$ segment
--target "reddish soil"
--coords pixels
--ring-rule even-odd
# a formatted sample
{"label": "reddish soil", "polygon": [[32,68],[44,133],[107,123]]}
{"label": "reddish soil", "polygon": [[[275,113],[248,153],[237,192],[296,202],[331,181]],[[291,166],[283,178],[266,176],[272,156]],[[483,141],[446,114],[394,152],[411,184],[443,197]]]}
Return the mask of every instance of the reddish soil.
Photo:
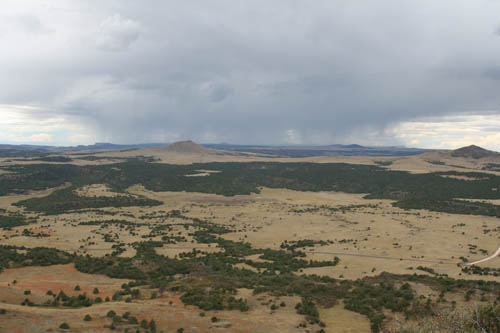
{"label": "reddish soil", "polygon": [[[251,307],[250,311],[244,313],[237,311],[206,311],[204,316],[199,315],[203,311],[196,307],[184,305],[178,294],[168,293],[155,299],[147,299],[152,290],[144,289],[140,291],[145,298],[128,303],[121,301],[106,302],[89,307],[71,308],[38,306],[53,297],[46,294],[49,289],[56,293],[62,290],[69,296],[86,293],[90,298],[112,296],[128,280],[112,279],[102,275],[91,275],[78,272],[72,264],[41,267],[28,267],[4,270],[0,275],[0,307],[8,312],[0,316],[0,332],[19,333],[44,332],[110,332],[111,319],[105,316],[110,309],[120,315],[128,311],[139,320],[155,320],[158,331],[164,330],[175,331],[180,328],[184,328],[185,332],[211,332],[220,331],[237,333],[264,332],[302,332],[306,330],[296,328],[305,318],[296,314],[294,307],[299,298],[284,297],[287,307],[272,312],[269,308],[269,299],[278,302],[274,297],[263,295],[253,296],[250,290],[245,296]],[[33,307],[19,305],[26,298],[38,305]],[[70,330],[62,330],[57,327],[64,322],[69,323]],[[135,330],[138,326],[119,324],[120,329],[129,328]],[[86,314],[92,316],[92,321],[83,321]],[[91,293],[96,286],[100,291],[98,295]],[[215,323],[210,320],[215,316],[220,320]],[[81,286],[79,291],[73,290],[76,285]],[[309,326],[308,329],[315,330],[319,328]],[[27,290],[31,291],[29,295],[23,294]]]}

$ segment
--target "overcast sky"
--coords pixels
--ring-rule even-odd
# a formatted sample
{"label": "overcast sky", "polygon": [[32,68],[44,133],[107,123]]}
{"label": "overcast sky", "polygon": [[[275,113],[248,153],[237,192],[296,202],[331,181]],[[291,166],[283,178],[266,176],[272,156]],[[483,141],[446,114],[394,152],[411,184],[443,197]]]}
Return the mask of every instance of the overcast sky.
{"label": "overcast sky", "polygon": [[307,144],[356,143],[368,145],[405,145],[413,147],[453,148],[472,143],[500,151],[500,0],[428,0],[358,1],[348,0],[280,1],[201,0],[197,1],[59,0],[2,0],[0,11],[0,143],[21,143],[70,145],[100,142],[127,143],[168,142],[189,139],[204,143]]}

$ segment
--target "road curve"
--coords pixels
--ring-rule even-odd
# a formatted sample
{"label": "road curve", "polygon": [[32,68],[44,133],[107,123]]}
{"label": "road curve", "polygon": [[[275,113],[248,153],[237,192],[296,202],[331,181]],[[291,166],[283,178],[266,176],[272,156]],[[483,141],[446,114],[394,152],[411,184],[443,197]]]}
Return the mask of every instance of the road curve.
{"label": "road curve", "polygon": [[500,248],[499,246],[495,253],[491,255],[488,257],[469,263],[465,263],[461,265],[465,266],[470,266],[487,261],[495,258],[500,255]]}

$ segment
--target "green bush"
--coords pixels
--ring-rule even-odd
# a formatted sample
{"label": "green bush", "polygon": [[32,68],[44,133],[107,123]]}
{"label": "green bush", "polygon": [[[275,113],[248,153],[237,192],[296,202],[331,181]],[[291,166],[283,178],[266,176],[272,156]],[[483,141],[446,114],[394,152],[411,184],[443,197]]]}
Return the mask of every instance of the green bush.
{"label": "green bush", "polygon": [[301,302],[296,305],[295,309],[296,309],[298,314],[300,314],[305,315],[308,320],[312,323],[316,323],[319,322],[319,313],[316,306],[312,300],[307,298],[303,298]]}
{"label": "green bush", "polygon": [[71,327],[65,322],[64,322],[58,327],[61,329],[68,329]]}
{"label": "green bush", "polygon": [[490,304],[479,306],[475,312],[475,318],[472,319],[469,325],[471,329],[484,332],[500,332],[500,304],[495,305],[490,303]]}
{"label": "green bush", "polygon": [[154,320],[151,320],[149,324],[149,329],[151,333],[155,333],[156,331],[156,324]]}

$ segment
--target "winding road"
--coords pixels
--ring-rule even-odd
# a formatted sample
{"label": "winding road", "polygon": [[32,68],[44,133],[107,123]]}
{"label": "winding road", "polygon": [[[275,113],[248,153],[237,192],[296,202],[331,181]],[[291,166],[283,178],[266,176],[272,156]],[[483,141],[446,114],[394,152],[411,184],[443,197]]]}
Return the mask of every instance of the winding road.
{"label": "winding road", "polygon": [[[412,258],[404,258],[383,256],[360,254],[336,252],[307,251],[305,252],[320,254],[328,254],[340,256],[352,256],[365,257],[377,259],[395,260],[404,261],[424,262],[428,263],[447,264],[452,264],[456,265],[456,262],[451,262],[444,260],[431,260]],[[500,255],[500,248],[499,246],[495,253],[483,259],[468,263],[462,263],[459,265],[466,266],[470,266],[490,260],[495,258]]]}
{"label": "winding road", "polygon": [[491,255],[488,257],[469,263],[465,263],[461,265],[465,266],[470,266],[487,261],[493,259],[498,256],[500,255],[500,248],[499,246],[495,253]]}

